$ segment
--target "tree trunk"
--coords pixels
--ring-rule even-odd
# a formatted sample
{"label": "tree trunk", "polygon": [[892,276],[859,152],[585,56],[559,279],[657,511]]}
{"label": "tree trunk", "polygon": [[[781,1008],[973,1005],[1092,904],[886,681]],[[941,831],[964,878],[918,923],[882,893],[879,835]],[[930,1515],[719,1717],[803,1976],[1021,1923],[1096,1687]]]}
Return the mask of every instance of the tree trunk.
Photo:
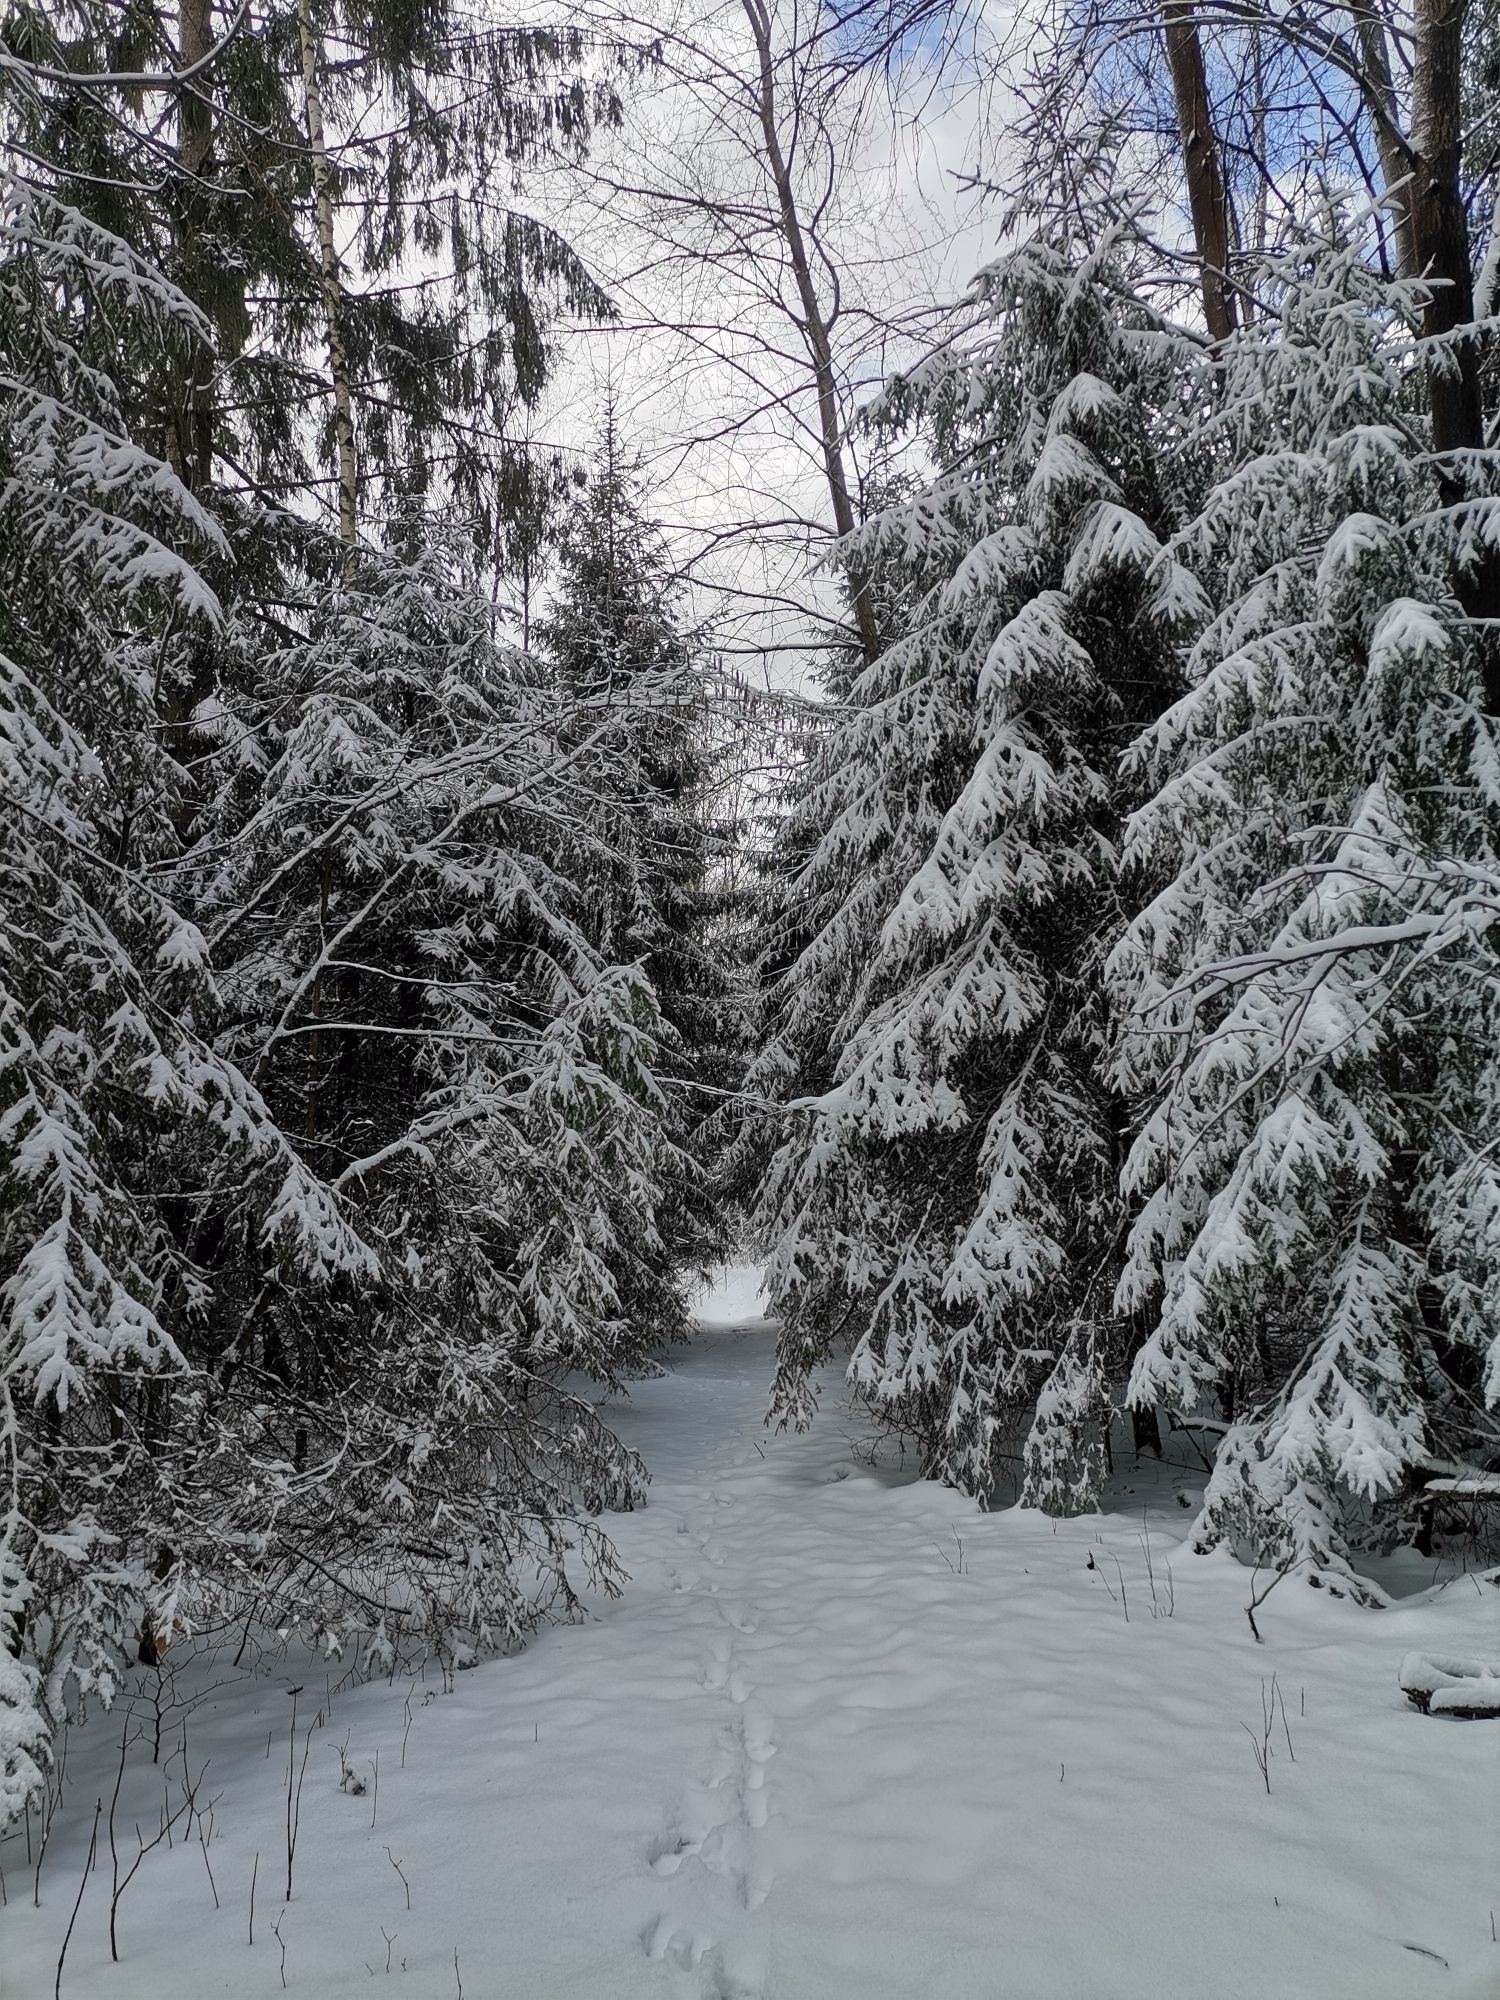
{"label": "tree trunk", "polygon": [[[1423,315],[1423,335],[1438,339],[1473,319],[1473,299],[1468,230],[1461,186],[1461,46],[1466,0],[1416,0],[1416,55],[1412,79],[1412,153],[1411,225],[1416,272],[1433,284],[1432,295]],[[1483,422],[1477,353],[1471,340],[1454,357],[1455,367],[1429,367],[1428,388],[1434,450],[1448,452],[1483,447]],[[1462,490],[1454,481],[1454,498]]]}
{"label": "tree trunk", "polygon": [[341,327],[341,286],[334,232],[333,178],[325,140],[318,72],[320,51],[312,24],[310,0],[298,0],[297,15],[305,92],[309,148],[311,152],[317,216],[321,278],[335,410],[340,538],[347,550],[354,547],[357,536],[357,470],[354,427],[347,358]]}
{"label": "tree trunk", "polygon": [[1164,36],[1173,89],[1206,323],[1211,338],[1217,343],[1227,340],[1238,324],[1236,301],[1229,282],[1230,214],[1217,137],[1213,126],[1200,38],[1187,0],[1167,0],[1164,9]]}
{"label": "tree trunk", "polygon": [[1138,1459],[1142,1454],[1148,1453],[1160,1460],[1164,1458],[1164,1448],[1158,1409],[1154,1406],[1143,1408],[1132,1405],[1130,1409],[1133,1446]]}
{"label": "tree trunk", "polygon": [[[182,482],[197,491],[211,483],[213,460],[213,356],[208,348],[196,340],[192,343],[169,422],[170,456]],[[183,264],[190,269],[195,260],[194,234],[205,205],[205,188],[213,141],[213,113],[207,78],[200,73],[179,87],[177,164],[185,182],[179,249]],[[178,56],[184,70],[202,61],[213,47],[212,0],[180,0],[178,16]]]}
{"label": "tree trunk", "polygon": [[[197,175],[206,163],[212,143],[212,108],[205,79],[200,74],[180,85],[179,139],[178,160],[185,173]],[[181,67],[186,70],[204,61],[212,47],[211,0],[180,0],[178,49]]]}
{"label": "tree trunk", "polygon": [[[1415,0],[1416,45],[1411,88],[1413,173],[1411,207],[1413,253],[1418,272],[1432,287],[1421,325],[1425,339],[1440,340],[1473,321],[1474,301],[1468,226],[1461,181],[1462,129],[1461,103],[1462,43],[1467,0]],[[1450,346],[1427,365],[1427,388],[1433,450],[1441,455],[1484,448],[1484,421],[1477,342],[1470,337]],[[1487,548],[1462,570],[1457,580],[1459,598],[1471,619],[1492,620],[1500,615],[1500,556]],[[1484,701],[1490,714],[1500,714],[1500,649],[1492,628],[1483,634]],[[1468,497],[1468,483],[1457,464],[1439,469],[1439,493],[1445,505],[1455,506]]]}
{"label": "tree trunk", "polygon": [[1356,30],[1364,73],[1363,92],[1373,127],[1387,196],[1395,196],[1387,212],[1396,246],[1396,267],[1399,275],[1409,279],[1421,273],[1412,233],[1412,155],[1400,132],[1399,111],[1391,76],[1384,28],[1372,1],[1356,14]]}
{"label": "tree trunk", "polygon": [[[836,533],[842,539],[852,534],[857,525],[847,479],[830,336],[832,316],[824,311],[812,272],[806,234],[797,205],[790,169],[781,143],[771,45],[771,19],[764,0],[742,0],[755,42],[759,69],[757,108],[781,224],[801,308],[801,328],[811,361],[817,397],[821,449]],[[846,559],[843,566],[862,653],[867,664],[882,650],[867,578],[860,567]]]}

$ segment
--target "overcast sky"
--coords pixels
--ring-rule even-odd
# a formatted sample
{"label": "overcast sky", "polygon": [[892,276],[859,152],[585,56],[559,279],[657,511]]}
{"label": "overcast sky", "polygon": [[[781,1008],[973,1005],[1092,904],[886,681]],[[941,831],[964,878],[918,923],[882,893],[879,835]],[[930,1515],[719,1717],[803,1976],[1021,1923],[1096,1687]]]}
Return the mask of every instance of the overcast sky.
{"label": "overcast sky", "polygon": [[[650,18],[668,30],[669,66],[628,86],[624,130],[597,143],[591,173],[575,178],[551,177],[524,192],[581,250],[619,304],[619,326],[565,329],[561,371],[533,426],[537,437],[586,448],[612,393],[627,448],[639,454],[656,512],[692,578],[694,615],[711,618],[728,662],[756,679],[800,689],[816,663],[814,626],[796,617],[792,606],[832,608],[831,584],[808,577],[817,535],[830,514],[815,434],[811,378],[779,296],[792,299],[790,279],[778,267],[780,241],[754,219],[767,200],[760,137],[732,80],[750,69],[751,53],[740,0],[698,5],[668,0]],[[941,324],[936,310],[959,295],[994,243],[995,215],[964,178],[998,172],[1002,134],[993,91],[954,84],[939,93],[920,49],[904,65],[896,96],[872,92],[856,118],[852,101],[835,108],[826,144],[804,127],[798,157],[808,212],[823,201],[820,238],[837,272],[845,312],[835,335],[840,366],[863,400],[891,369],[914,360]],[[679,203],[689,193],[733,203],[745,234],[742,257]],[[868,458],[867,442],[854,438],[856,460]]]}

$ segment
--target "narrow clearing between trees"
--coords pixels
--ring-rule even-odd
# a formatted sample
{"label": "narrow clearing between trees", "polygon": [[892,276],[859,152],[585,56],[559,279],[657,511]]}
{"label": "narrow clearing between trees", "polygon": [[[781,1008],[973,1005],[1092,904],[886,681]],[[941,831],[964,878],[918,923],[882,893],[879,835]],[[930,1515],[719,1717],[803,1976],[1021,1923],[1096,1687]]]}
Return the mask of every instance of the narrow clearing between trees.
{"label": "narrow clearing between trees", "polygon": [[[1103,1515],[1065,1522],[972,1506],[910,1473],[831,1382],[809,1436],[773,1437],[762,1426],[773,1339],[743,1278],[708,1301],[705,1331],[616,1415],[654,1473],[649,1507],[611,1523],[631,1584],[581,1627],[548,1629],[518,1658],[338,1688],[339,1667],[264,1656],[253,1671],[183,1665],[164,1684],[161,1762],[152,1766],[152,1691],[142,1673],[113,1830],[121,1877],[182,1795],[182,1737],[200,1816],[149,1852],[116,1904],[119,1964],[109,1962],[110,1812],[125,1706],[70,1733],[65,1798],[43,1860],[39,1911],[22,1835],[5,1841],[4,1992],[52,1994],[60,1944],[84,1884],[60,1985],[64,1996],[276,1995],[408,1994],[469,2000],[749,2000],[1250,2000],[1472,2000],[1500,1994],[1500,1725],[1424,1719],[1403,1701],[1396,1676],[1407,1652],[1500,1655],[1500,1589],[1469,1574],[1371,1613],[1287,1579],[1247,1624],[1250,1572],[1180,1546],[1197,1486],[1181,1467],[1119,1457]],[[299,1685],[296,1764],[307,1740],[289,1907],[285,1908],[290,1687]],[[103,1799],[94,1872],[84,1873],[97,1799]]]}

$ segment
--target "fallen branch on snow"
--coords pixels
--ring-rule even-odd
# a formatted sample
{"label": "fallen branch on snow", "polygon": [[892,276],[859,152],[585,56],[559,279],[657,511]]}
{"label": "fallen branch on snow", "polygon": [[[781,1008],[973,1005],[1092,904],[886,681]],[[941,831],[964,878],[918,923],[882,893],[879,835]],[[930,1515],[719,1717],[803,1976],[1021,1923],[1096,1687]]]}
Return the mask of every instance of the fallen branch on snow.
{"label": "fallen branch on snow", "polygon": [[1424,1714],[1451,1716],[1460,1719],[1500,1719],[1500,1663],[1484,1663],[1448,1658],[1432,1658],[1415,1653],[1407,1655],[1400,1668],[1400,1684],[1409,1701]]}

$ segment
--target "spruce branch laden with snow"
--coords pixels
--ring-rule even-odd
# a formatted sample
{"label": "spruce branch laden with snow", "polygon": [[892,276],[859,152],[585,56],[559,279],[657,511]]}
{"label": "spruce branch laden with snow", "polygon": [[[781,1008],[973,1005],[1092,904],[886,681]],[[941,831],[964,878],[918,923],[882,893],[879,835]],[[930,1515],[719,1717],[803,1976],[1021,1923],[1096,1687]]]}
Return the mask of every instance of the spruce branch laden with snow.
{"label": "spruce branch laden with snow", "polygon": [[1109,1303],[1123,1218],[1113,1179],[1118,1114],[1103,1076],[1098,980],[1103,947],[1120,923],[1114,881],[1117,749],[1170,686],[1176,629],[1201,609],[1201,591],[1162,551],[1178,505],[1161,459],[1176,444],[1197,352],[1134,297],[1120,269],[1129,239],[1110,229],[1090,248],[1046,227],[978,279],[966,318],[941,354],[887,396],[888,415],[926,424],[942,469],[932,483],[862,531],[870,553],[922,579],[903,631],[853,684],[826,736],[824,771],[798,809],[809,852],[787,882],[786,899],[813,933],[780,985],[775,1047],[786,1079],[828,1073],[771,1165],[764,1205],[771,1294],[785,1321],[774,1407],[783,1421],[807,1421],[813,1367],[840,1337],[851,1342],[850,1377],[871,1402],[920,1438],[926,1469],[977,1495],[993,1489],[1008,1440],[1020,1430],[1026,1499],[1059,1512],[1089,1505],[1100,1475],[1109,1378],[1125,1334]]}
{"label": "spruce branch laden with snow", "polygon": [[1215,602],[1192,657],[1193,688],[1134,746],[1132,764],[1156,789],[1129,826],[1125,856],[1149,894],[1111,958],[1110,981],[1121,1029],[1115,1078],[1142,1111],[1125,1183],[1138,1208],[1118,1302],[1155,1322],[1133,1371],[1132,1396],[1189,1414],[1212,1402],[1231,1419],[1197,1527],[1199,1546],[1243,1535],[1263,1554],[1346,1572],[1355,1553],[1395,1532],[1391,1506],[1432,1461],[1494,1452],[1500,1360],[1496,1339],[1500,1195],[1492,1149],[1500,1086],[1494,910],[1500,807],[1495,721],[1482,711],[1486,634],[1462,609],[1463,580],[1493,545],[1500,458],[1471,454],[1459,499],[1425,445],[1414,288],[1380,278],[1348,213],[1330,209],[1323,226],[1270,262],[1256,286],[1267,309],[1221,350],[1224,473],[1177,548]]}
{"label": "spruce branch laden with snow", "polygon": [[49,1735],[71,1702],[111,1692],[136,1657],[155,1658],[175,1633],[259,1615],[380,1658],[401,1642],[504,1644],[617,1568],[593,1515],[637,1496],[644,1475],[569,1378],[619,1379],[651,1332],[630,1322],[624,1294],[640,1269],[662,1272],[661,1206],[683,1169],[664,1117],[659,1002],[638,964],[605,954],[586,924],[590,867],[617,860],[598,787],[662,690],[643,683],[628,715],[606,693],[580,700],[494,638],[494,610],[466,573],[461,539],[414,517],[399,549],[344,553],[308,524],[198,499],[133,440],[111,370],[119,356],[204,337],[193,307],[121,241],[35,189],[7,184],[0,341],[14,383],[3,423],[0,832],[7,889],[0,1057],[5,1515],[0,1550],[6,1815],[39,1789]]}

